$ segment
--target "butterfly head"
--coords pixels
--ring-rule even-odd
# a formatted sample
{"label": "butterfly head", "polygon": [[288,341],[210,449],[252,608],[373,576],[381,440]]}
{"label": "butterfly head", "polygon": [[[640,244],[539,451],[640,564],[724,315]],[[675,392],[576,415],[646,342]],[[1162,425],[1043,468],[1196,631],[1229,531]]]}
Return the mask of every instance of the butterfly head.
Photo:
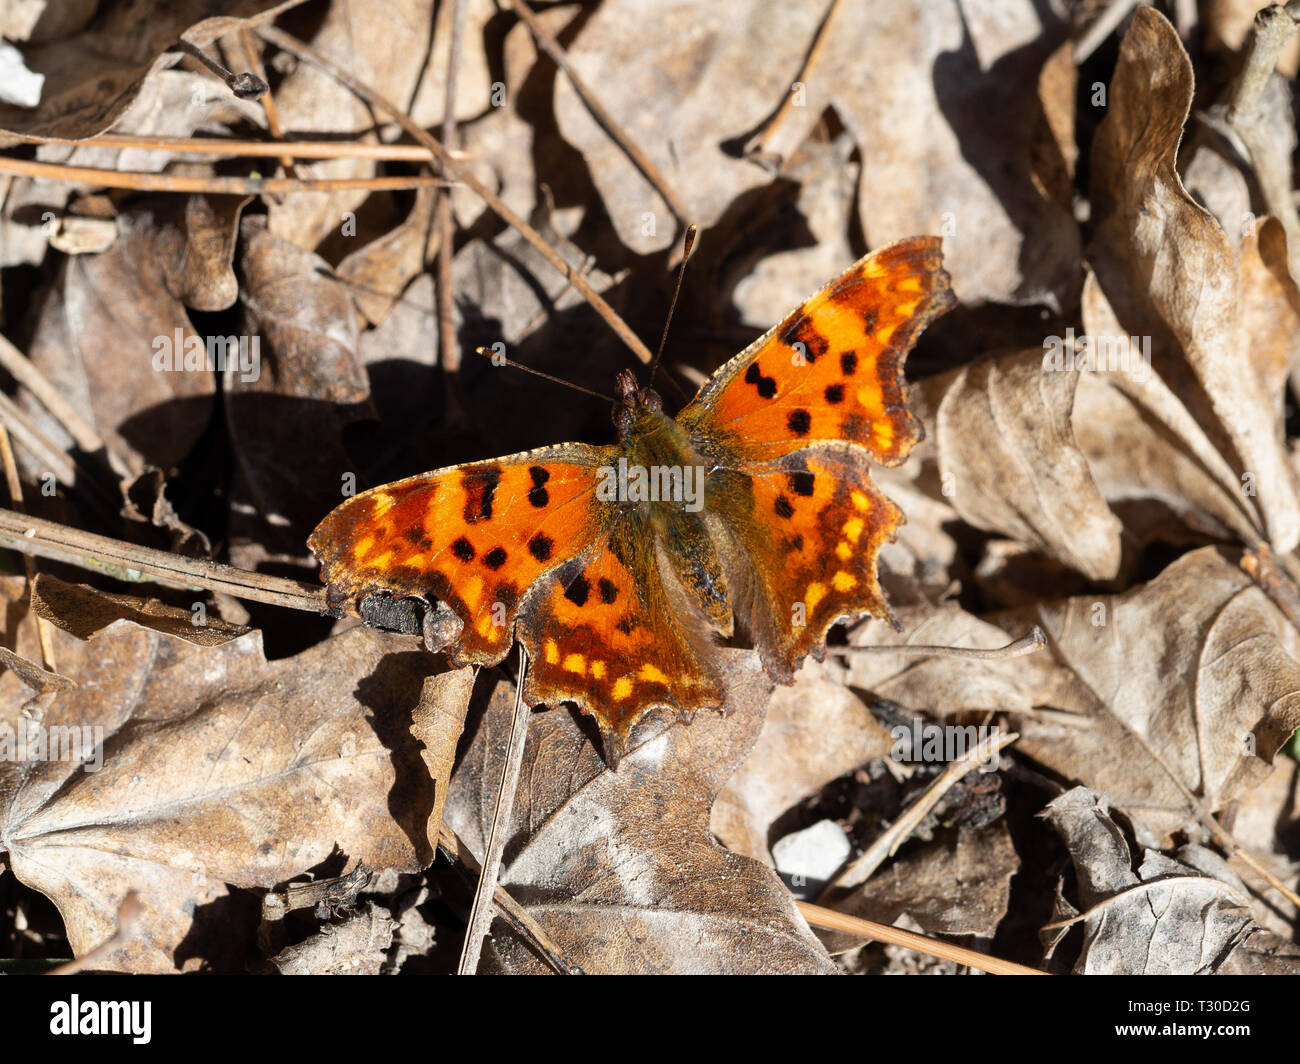
{"label": "butterfly head", "polygon": [[612,414],[620,443],[626,443],[633,434],[636,425],[648,417],[663,417],[663,402],[659,394],[651,388],[641,386],[632,370],[626,370],[619,373],[615,385],[615,403]]}

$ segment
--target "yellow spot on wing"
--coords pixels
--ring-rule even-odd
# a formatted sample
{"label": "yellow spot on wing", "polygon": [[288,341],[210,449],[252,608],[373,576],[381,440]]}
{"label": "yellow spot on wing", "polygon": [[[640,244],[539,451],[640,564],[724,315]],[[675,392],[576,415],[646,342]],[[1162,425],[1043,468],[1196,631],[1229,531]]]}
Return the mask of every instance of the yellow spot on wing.
{"label": "yellow spot on wing", "polygon": [[471,610],[477,610],[482,601],[484,582],[481,576],[473,576],[466,580],[461,591],[462,599]]}
{"label": "yellow spot on wing", "polygon": [[663,684],[667,684],[669,678],[659,669],[655,665],[647,664],[642,667],[639,673],[639,678],[645,681]]}
{"label": "yellow spot on wing", "polygon": [[559,660],[559,654],[557,645],[553,639],[547,639],[544,644],[544,656],[547,663],[551,665],[557,664]]}
{"label": "yellow spot on wing", "polygon": [[[857,517],[848,519],[842,528],[843,535],[852,543],[857,543],[865,526],[864,519]],[[855,492],[855,496],[859,494]],[[854,500],[856,505],[856,497]]]}
{"label": "yellow spot on wing", "polygon": [[622,677],[613,684],[612,695],[613,699],[617,701],[623,701],[630,695],[633,689],[633,684],[631,679],[627,677]]}
{"label": "yellow spot on wing", "polygon": [[823,584],[817,583],[811,583],[807,589],[805,595],[805,601],[808,611],[811,613],[826,594],[827,590]]}
{"label": "yellow spot on wing", "polygon": [[598,680],[603,680],[606,674],[606,664],[602,661],[593,661],[591,664],[591,673],[594,678]]}
{"label": "yellow spot on wing", "polygon": [[837,544],[835,552],[837,557],[842,561],[846,562],[850,560],[853,554],[853,549],[849,542],[845,541],[841,541]]}
{"label": "yellow spot on wing", "polygon": [[843,592],[850,590],[857,584],[857,579],[845,571],[838,571],[832,579],[832,585],[836,591]]}
{"label": "yellow spot on wing", "polygon": [[562,667],[564,670],[580,675],[584,675],[586,670],[586,665],[584,655],[577,653],[573,653],[565,657]]}
{"label": "yellow spot on wing", "polygon": [[851,500],[855,508],[861,511],[866,511],[870,504],[870,498],[864,493],[856,490],[851,493]]}

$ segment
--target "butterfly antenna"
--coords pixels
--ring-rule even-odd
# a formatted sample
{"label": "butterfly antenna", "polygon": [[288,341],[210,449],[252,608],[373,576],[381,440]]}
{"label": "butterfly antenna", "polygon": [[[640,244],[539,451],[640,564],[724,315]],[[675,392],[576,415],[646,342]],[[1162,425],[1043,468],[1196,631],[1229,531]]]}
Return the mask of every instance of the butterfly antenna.
{"label": "butterfly antenna", "polygon": [[683,257],[678,272],[675,288],[658,349],[652,363],[647,386],[652,388],[665,346],[668,333],[681,289],[686,268],[697,233],[697,226],[693,223],[686,228],[683,244]]}
{"label": "butterfly antenna", "polygon": [[516,362],[493,350],[481,346],[474,349],[475,353],[488,359],[496,366],[508,366],[610,403],[614,402],[613,397],[605,395],[564,379]]}

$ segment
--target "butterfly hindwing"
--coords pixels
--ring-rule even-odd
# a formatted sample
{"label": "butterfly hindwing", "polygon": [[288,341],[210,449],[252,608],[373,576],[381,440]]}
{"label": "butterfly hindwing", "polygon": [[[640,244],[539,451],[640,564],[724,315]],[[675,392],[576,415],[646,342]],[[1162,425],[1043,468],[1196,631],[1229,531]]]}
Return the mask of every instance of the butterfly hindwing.
{"label": "butterfly hindwing", "polygon": [[609,758],[615,765],[626,749],[634,725],[651,709],[660,705],[688,715],[702,708],[722,706],[724,695],[710,661],[710,644],[688,625],[654,561],[654,534],[632,510],[615,516],[605,537],[578,563],[555,573],[536,588],[519,623],[518,637],[531,654],[524,695],[530,704],[572,701],[599,720]]}
{"label": "butterfly hindwing", "polygon": [[828,629],[838,620],[867,614],[893,622],[878,581],[877,563],[880,546],[894,538],[903,514],[871,484],[865,451],[856,446],[831,443],[813,447],[739,470],[719,471],[710,501],[720,536],[732,547],[727,553],[736,582],[747,589],[747,626],[769,674],[779,682],[791,683],[795,669],[809,652],[821,658]]}

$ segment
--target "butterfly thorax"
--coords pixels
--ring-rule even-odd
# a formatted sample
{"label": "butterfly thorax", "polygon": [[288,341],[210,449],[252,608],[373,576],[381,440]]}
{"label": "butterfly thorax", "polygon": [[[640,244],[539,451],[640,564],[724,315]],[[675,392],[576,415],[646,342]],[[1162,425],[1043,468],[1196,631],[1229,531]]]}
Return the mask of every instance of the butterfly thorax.
{"label": "butterfly thorax", "polygon": [[619,375],[616,385],[616,399],[613,415],[622,457],[620,473],[623,493],[619,501],[651,504],[650,510],[658,510],[654,503],[671,510],[684,508],[697,513],[702,501],[704,462],[679,424],[664,412],[662,399],[653,389],[640,387],[630,370]]}

